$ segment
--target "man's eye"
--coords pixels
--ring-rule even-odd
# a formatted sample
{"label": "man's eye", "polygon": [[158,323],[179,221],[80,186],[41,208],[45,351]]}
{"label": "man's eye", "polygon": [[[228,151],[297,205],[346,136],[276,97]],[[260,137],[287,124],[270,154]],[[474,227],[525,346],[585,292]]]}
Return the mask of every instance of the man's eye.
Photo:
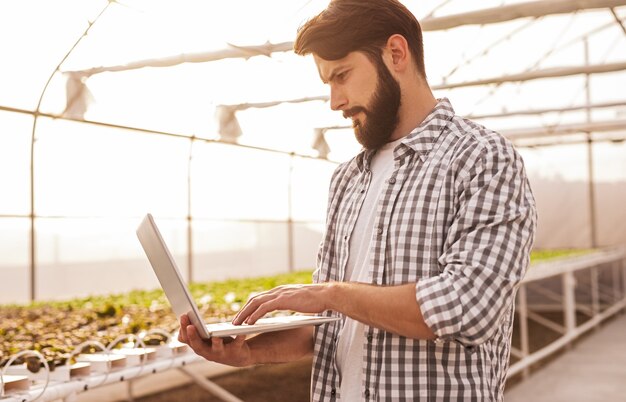
{"label": "man's eye", "polygon": [[344,81],[347,75],[347,72],[342,72],[337,75],[337,79],[340,81]]}

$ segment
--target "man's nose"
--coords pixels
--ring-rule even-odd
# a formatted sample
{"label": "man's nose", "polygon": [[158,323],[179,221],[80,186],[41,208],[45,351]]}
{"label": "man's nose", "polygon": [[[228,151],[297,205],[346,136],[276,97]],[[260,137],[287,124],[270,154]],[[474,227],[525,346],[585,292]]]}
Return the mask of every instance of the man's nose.
{"label": "man's nose", "polygon": [[343,92],[331,86],[330,93],[330,104],[331,110],[337,111],[346,109],[348,103],[346,98]]}

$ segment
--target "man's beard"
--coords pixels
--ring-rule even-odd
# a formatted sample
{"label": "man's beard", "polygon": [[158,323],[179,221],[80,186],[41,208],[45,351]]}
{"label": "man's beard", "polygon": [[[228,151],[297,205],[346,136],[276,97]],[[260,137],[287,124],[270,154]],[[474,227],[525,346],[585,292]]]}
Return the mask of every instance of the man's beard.
{"label": "man's beard", "polygon": [[344,111],[343,115],[347,118],[361,112],[367,117],[362,121],[354,120],[353,127],[357,141],[367,149],[377,149],[389,142],[391,137],[399,122],[398,112],[401,101],[401,90],[399,84],[393,77],[380,57],[376,62],[378,77],[377,85],[373,96],[370,103],[367,108],[359,106],[354,107]]}

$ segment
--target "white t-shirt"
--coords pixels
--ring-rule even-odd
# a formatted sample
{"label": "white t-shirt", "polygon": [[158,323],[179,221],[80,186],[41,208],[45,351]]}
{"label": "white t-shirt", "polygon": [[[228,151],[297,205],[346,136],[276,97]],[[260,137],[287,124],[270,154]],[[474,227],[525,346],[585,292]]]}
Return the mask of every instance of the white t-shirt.
{"label": "white t-shirt", "polygon": [[[403,138],[386,144],[377,151],[370,162],[371,180],[352,233],[350,237],[349,254],[344,281],[371,283],[368,263],[370,254],[370,245],[378,201],[385,182],[393,174],[394,160],[393,151]],[[336,360],[342,379],[340,393],[342,401],[357,401],[361,399],[363,376],[363,350],[365,325],[350,318],[346,317],[344,325],[339,335]]]}

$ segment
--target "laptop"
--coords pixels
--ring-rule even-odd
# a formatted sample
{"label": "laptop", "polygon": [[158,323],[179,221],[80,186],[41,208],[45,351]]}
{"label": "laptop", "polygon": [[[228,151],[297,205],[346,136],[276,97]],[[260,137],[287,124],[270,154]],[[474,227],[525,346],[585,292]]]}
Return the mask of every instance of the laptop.
{"label": "laptop", "polygon": [[137,236],[168,299],[174,312],[180,320],[181,314],[187,314],[191,322],[197,329],[200,336],[205,339],[213,337],[228,337],[246,334],[255,334],[290,329],[305,326],[318,325],[339,320],[341,318],[315,315],[296,315],[279,317],[261,318],[254,324],[233,325],[229,322],[225,322],[210,324],[205,324],[172,256],[167,247],[151,214],[147,214],[137,229]]}

